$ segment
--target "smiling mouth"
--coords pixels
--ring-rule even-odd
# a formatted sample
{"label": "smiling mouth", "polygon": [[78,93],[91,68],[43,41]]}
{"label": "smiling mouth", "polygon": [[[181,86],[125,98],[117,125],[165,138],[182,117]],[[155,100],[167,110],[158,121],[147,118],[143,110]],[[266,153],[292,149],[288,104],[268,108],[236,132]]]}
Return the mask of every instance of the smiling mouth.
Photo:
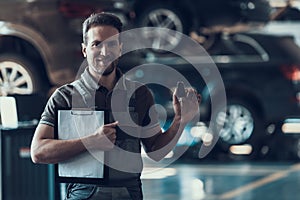
{"label": "smiling mouth", "polygon": [[111,56],[107,56],[98,58],[97,59],[98,62],[109,63],[113,62],[113,57]]}

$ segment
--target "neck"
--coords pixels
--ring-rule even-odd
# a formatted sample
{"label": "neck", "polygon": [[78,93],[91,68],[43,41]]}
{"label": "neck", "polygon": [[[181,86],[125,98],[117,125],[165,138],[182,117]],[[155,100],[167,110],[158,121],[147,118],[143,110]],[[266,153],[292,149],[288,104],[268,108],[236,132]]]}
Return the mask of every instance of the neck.
{"label": "neck", "polygon": [[100,78],[98,83],[106,88],[110,91],[115,87],[116,81],[116,69],[114,69],[114,71],[108,75],[106,76],[101,76],[101,78]]}
{"label": "neck", "polygon": [[107,74],[103,75],[96,72],[90,67],[88,67],[88,70],[91,75],[98,83],[98,85],[100,85],[106,88],[110,91],[114,88],[117,81],[117,73],[116,71],[117,67],[115,66],[111,72]]}
{"label": "neck", "polygon": [[116,83],[116,67],[110,74],[106,75],[101,75],[96,73],[92,70],[89,69],[90,74],[94,77],[95,80],[98,80],[98,84],[101,85],[109,90],[109,91],[113,89]]}

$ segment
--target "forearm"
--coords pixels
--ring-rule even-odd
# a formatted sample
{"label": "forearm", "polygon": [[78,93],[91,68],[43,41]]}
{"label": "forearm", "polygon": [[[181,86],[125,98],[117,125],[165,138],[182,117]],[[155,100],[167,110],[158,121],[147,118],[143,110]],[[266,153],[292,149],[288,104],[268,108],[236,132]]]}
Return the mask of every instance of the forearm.
{"label": "forearm", "polygon": [[181,93],[179,100],[176,95],[180,88],[178,83],[177,88],[173,95],[173,104],[175,116],[173,121],[171,125],[168,130],[162,133],[157,134],[148,140],[146,147],[147,153],[152,159],[156,160],[160,160],[166,156],[176,145],[179,139],[180,138],[185,127],[199,112],[199,105],[201,97],[197,95],[194,89],[190,88],[185,91],[183,86]]}
{"label": "forearm", "polygon": [[56,163],[67,160],[76,156],[88,150],[102,150],[100,151],[111,150],[114,146],[116,136],[116,132],[115,127],[117,124],[117,122],[113,122],[115,123],[108,124],[98,128],[95,133],[91,133],[90,135],[80,138],[65,140],[59,140],[54,138],[54,128],[50,126],[42,124],[38,125],[33,138],[31,146],[31,155],[33,163],[44,163],[48,164],[52,163]]}
{"label": "forearm", "polygon": [[183,132],[186,123],[182,123],[181,118],[180,116],[175,116],[173,121],[171,125],[166,131],[161,133],[157,136],[153,142],[151,149],[152,150],[148,154],[152,159],[156,160],[160,160],[162,159],[174,148]]}
{"label": "forearm", "polygon": [[67,160],[82,153],[86,151],[86,149],[83,143],[80,139],[68,140],[45,139],[44,139],[41,139],[38,143],[37,145],[32,145],[31,150],[32,158],[33,162],[37,163],[52,164]]}
{"label": "forearm", "polygon": [[82,139],[64,140],[59,140],[54,138],[54,127],[43,124],[39,124],[36,129],[31,145],[31,155],[33,163],[44,163],[48,164],[52,163],[56,163],[67,160],[87,150],[83,144]]}

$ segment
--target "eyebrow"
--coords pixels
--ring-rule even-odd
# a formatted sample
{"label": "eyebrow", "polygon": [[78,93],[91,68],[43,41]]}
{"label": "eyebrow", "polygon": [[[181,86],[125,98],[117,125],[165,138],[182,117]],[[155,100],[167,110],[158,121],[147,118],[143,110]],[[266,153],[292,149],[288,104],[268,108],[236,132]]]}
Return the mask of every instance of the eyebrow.
{"label": "eyebrow", "polygon": [[90,41],[92,42],[90,43],[96,43],[94,42],[100,43],[104,42],[100,40],[95,39],[97,40]]}
{"label": "eyebrow", "polygon": [[98,39],[91,41],[91,44],[96,43],[102,43],[115,42],[121,42],[117,39],[109,40],[103,40],[105,41],[97,40]]}

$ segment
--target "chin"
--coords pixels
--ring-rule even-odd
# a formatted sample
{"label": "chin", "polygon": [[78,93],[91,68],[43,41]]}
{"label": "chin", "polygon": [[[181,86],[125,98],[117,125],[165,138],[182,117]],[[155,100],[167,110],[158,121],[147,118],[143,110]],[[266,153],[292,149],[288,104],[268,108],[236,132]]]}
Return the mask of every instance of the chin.
{"label": "chin", "polygon": [[116,66],[111,66],[113,65],[109,66],[106,68],[102,67],[98,67],[96,68],[92,67],[92,70],[98,74],[99,75],[101,75],[106,76],[110,74],[114,71],[115,67]]}

